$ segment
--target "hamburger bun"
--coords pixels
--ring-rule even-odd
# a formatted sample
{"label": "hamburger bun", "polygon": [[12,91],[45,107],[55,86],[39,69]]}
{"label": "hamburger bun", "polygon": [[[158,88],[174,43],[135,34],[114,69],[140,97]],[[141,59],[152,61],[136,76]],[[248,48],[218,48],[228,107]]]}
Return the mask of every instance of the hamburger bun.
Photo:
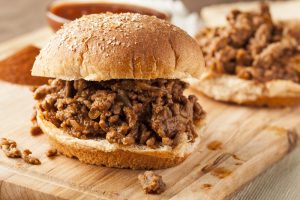
{"label": "hamburger bun", "polygon": [[[193,89],[199,91],[205,95],[216,100],[226,102],[238,104],[242,105],[259,106],[277,107],[292,106],[300,104],[300,84],[287,80],[274,80],[263,83],[264,82],[258,82],[254,80],[247,80],[239,78],[235,75],[223,74],[217,74],[207,69],[201,76],[200,80],[192,86]],[[286,33],[296,39],[300,45],[300,21],[296,20],[292,21],[284,21],[276,22],[287,28],[286,29]],[[300,72],[300,55],[297,54],[291,58],[289,64],[295,68]]]}
{"label": "hamburger bun", "polygon": [[167,146],[162,146],[154,149],[146,146],[136,145],[127,146],[109,143],[106,139],[89,139],[85,140],[74,137],[60,129],[50,122],[44,119],[42,112],[38,109],[37,114],[37,123],[44,133],[48,136],[50,144],[61,153],[68,157],[77,158],[82,162],[88,164],[101,165],[109,167],[139,169],[160,169],[172,167],[177,165],[184,161],[192,152],[196,150],[201,139],[201,133],[204,128],[204,122],[202,121],[197,124],[198,136],[194,142],[188,141],[186,134],[177,134],[177,138],[175,140],[177,144],[174,148]]}
{"label": "hamburger bun", "polygon": [[53,36],[37,58],[32,69],[32,75],[37,76],[57,78],[67,80],[85,79],[91,81],[97,81],[115,79],[155,79],[159,78],[170,79],[181,79],[191,77],[199,77],[204,68],[204,61],[201,49],[192,37],[182,30],[166,21],[157,18],[144,15],[128,13],[121,14],[98,14],[88,15],[67,24]]}
{"label": "hamburger bun", "polygon": [[226,102],[234,103],[243,105],[262,106],[275,107],[288,106],[292,106],[300,103],[300,84],[295,83],[291,81],[285,80],[275,80],[264,83],[253,81],[255,80],[247,80],[236,77],[238,76],[223,74],[217,74],[210,71],[206,71],[202,76],[198,82],[192,85],[192,89],[199,91],[205,95],[216,100]]}
{"label": "hamburger bun", "polygon": [[[193,87],[207,96],[219,101],[227,102],[245,105],[277,107],[284,106],[291,106],[300,103],[300,86],[299,82],[300,78],[300,57],[299,50],[300,38],[300,24],[298,20],[281,21],[273,20],[268,4],[260,3],[260,10],[246,11],[235,9],[228,13],[225,23],[220,26],[201,30],[196,36],[197,40],[205,53],[210,70],[207,70]],[[241,71],[248,68],[250,73],[245,75],[239,73],[239,67]]]}
{"label": "hamburger bun", "polygon": [[[165,79],[178,79],[192,77],[199,77],[205,67],[201,49],[194,39],[182,30],[163,20],[145,15],[124,13],[126,14],[110,14],[88,15],[67,24],[53,36],[46,46],[42,49],[34,64],[32,71],[32,75],[68,80],[84,79],[88,81],[101,81],[113,79],[143,79],[147,80],[160,78]],[[81,139],[74,137],[62,128],[58,128],[43,116],[43,112],[37,104],[37,123],[44,133],[48,135],[49,140],[53,147],[66,156],[78,158],[81,162],[111,167],[141,169],[160,169],[174,166],[180,163],[197,148],[200,141],[200,133],[204,124],[203,120],[193,123],[197,131],[197,135],[192,142],[184,132],[176,134],[174,142],[171,146],[161,144],[156,148],[151,148],[144,144],[123,145],[115,143],[109,143],[106,139],[95,137],[91,139]]]}

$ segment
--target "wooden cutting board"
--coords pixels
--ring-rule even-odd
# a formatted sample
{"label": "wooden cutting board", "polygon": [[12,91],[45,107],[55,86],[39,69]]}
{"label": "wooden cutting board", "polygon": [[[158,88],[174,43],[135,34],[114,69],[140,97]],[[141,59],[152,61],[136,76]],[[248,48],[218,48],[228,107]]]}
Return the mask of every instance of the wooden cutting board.
{"label": "wooden cutting board", "polygon": [[[192,154],[188,159],[179,166],[163,170],[158,170],[157,173],[161,174],[167,185],[167,189],[162,195],[144,195],[136,176],[144,171],[138,170],[114,169],[109,168],[82,164],[78,161],[60,156],[53,159],[46,158],[45,153],[49,147],[45,135],[34,137],[30,135],[29,131],[31,124],[30,119],[34,103],[30,90],[26,87],[0,82],[0,136],[16,140],[21,149],[30,148],[34,155],[41,159],[42,165],[34,166],[23,163],[22,160],[7,159],[1,151],[0,156],[0,199],[131,199],[202,199],[217,200],[226,199],[254,178],[279,160],[296,147],[298,133],[300,133],[300,106],[292,108],[276,109],[242,107],[215,102],[198,95],[200,102],[208,113],[207,123],[207,129],[203,136],[203,140],[197,151]],[[0,57],[4,57],[19,48],[27,44],[33,43],[41,46],[51,33],[48,29],[42,29],[26,36],[4,43],[0,47]]]}

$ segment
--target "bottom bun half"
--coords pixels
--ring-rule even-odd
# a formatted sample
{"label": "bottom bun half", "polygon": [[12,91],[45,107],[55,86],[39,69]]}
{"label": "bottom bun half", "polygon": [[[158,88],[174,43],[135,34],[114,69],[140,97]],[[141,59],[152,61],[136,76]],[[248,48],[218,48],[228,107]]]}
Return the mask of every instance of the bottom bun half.
{"label": "bottom bun half", "polygon": [[144,145],[135,145],[127,146],[116,144],[112,144],[104,139],[80,139],[70,135],[50,122],[44,119],[42,112],[38,110],[37,115],[37,122],[44,133],[48,136],[51,146],[56,149],[61,153],[68,157],[77,158],[82,162],[88,164],[103,165],[103,166],[120,168],[143,169],[160,169],[172,167],[177,165],[184,161],[199,145],[201,136],[200,134],[204,128],[204,122],[199,123],[197,127],[198,135],[194,142],[189,142],[185,134],[177,134],[180,136],[175,139],[177,145],[172,148],[169,146],[163,146],[153,149]]}
{"label": "bottom bun half", "polygon": [[232,75],[223,75],[216,74],[212,72],[206,72],[201,78],[199,82],[193,84],[192,89],[199,91],[205,95],[218,101],[233,103],[244,105],[263,106],[273,107],[292,106],[300,103],[300,84],[295,83],[291,81],[285,80],[275,80],[264,83],[260,83],[252,80],[247,80],[241,79],[236,76]]}

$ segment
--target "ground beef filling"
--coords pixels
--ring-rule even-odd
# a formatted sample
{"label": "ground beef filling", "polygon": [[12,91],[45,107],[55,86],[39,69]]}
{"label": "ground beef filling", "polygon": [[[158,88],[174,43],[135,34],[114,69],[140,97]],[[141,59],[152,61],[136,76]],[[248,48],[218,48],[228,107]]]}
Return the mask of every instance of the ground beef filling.
{"label": "ground beef filling", "polygon": [[145,193],[154,194],[160,194],[165,191],[166,187],[166,185],[163,180],[161,176],[157,174],[152,171],[147,171],[143,174],[140,174],[138,177],[139,180]]}
{"label": "ground beef filling", "polygon": [[299,41],[291,32],[290,28],[282,23],[274,23],[269,12],[269,7],[265,4],[261,4],[261,9],[260,13],[254,12],[242,12],[234,9],[227,17],[228,26],[224,27],[211,28],[207,28],[198,33],[196,38],[202,48],[208,66],[214,71],[220,73],[234,74],[241,78],[251,80],[256,80],[262,82],[278,79],[290,80],[300,84],[300,68],[291,62],[295,55],[299,55]]}
{"label": "ground beef filling", "polygon": [[50,80],[48,85],[44,85],[37,88],[34,93],[35,100],[39,100],[39,106],[46,120],[51,121],[57,128],[62,128],[70,134],[78,138],[105,138],[111,143],[116,143],[126,145],[138,144],[145,145],[154,148],[160,145],[175,145],[177,134],[187,134],[188,139],[193,141],[197,135],[195,128],[195,124],[204,118],[205,114],[201,106],[197,102],[197,98],[193,95],[185,97],[182,92],[187,88],[188,84],[179,80],[166,80],[160,79],[148,81],[149,80],[115,80],[96,82],[82,80],[70,81],[57,80]]}

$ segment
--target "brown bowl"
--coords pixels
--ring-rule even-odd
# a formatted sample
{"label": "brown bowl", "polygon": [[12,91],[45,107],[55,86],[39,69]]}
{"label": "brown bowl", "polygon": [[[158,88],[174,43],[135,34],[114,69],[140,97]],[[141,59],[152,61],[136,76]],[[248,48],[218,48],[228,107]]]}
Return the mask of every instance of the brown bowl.
{"label": "brown bowl", "polygon": [[150,8],[137,5],[129,4],[104,1],[98,0],[100,1],[80,1],[76,0],[72,1],[59,1],[55,0],[48,7],[46,15],[48,23],[53,30],[57,31],[63,24],[79,18],[84,15],[102,13],[110,12],[113,13],[122,13],[127,12],[138,13],[146,15],[155,16],[161,19],[168,20],[170,19],[170,16],[166,13]]}

